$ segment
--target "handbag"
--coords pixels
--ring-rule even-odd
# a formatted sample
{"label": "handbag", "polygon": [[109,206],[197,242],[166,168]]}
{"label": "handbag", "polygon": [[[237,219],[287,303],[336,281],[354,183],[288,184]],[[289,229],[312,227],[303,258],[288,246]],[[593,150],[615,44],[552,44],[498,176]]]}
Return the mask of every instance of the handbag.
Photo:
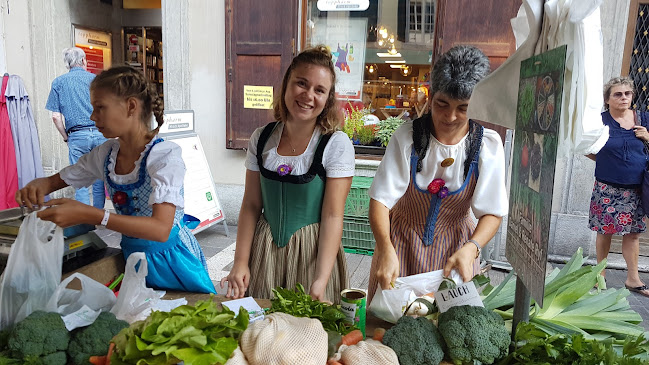
{"label": "handbag", "polygon": [[[643,175],[641,191],[641,207],[643,210],[643,215],[649,216],[649,142],[643,140],[644,145],[645,149],[645,156],[648,161],[643,172]],[[635,124],[642,126],[647,127],[647,124],[645,120],[645,113],[641,112],[636,112]],[[638,119],[640,119],[640,123],[638,123]]]}

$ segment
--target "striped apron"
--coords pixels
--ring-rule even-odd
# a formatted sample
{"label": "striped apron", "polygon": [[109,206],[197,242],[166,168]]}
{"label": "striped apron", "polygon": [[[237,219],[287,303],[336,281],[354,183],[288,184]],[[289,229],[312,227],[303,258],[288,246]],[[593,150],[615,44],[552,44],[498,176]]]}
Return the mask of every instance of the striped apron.
{"label": "striped apron", "polygon": [[[434,271],[443,269],[447,261],[471,236],[475,228],[475,224],[470,216],[471,202],[478,176],[478,164],[479,150],[475,154],[464,182],[458,190],[449,193],[447,197],[440,199],[437,195],[417,186],[415,177],[418,157],[413,146],[411,157],[411,175],[409,185],[405,193],[390,211],[390,234],[399,262],[399,277]],[[377,261],[373,259],[370,274],[368,293],[369,302],[375,294],[378,282],[375,276]],[[474,275],[479,269],[479,262],[477,258],[474,264]]]}

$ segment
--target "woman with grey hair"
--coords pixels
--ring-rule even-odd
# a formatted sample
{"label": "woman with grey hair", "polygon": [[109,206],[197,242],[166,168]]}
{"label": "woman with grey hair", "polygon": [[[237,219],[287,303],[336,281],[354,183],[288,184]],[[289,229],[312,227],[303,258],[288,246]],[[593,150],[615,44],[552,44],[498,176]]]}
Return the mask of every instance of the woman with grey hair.
{"label": "woman with grey hair", "polygon": [[[505,185],[505,161],[501,138],[495,131],[484,128],[474,121],[468,119],[466,112],[473,89],[478,82],[489,73],[489,59],[477,48],[470,46],[456,46],[441,56],[432,69],[430,91],[430,112],[411,122],[405,122],[392,136],[369,192],[371,199],[369,217],[376,243],[370,276],[369,291],[370,301],[378,285],[383,289],[389,289],[396,278],[443,269],[446,276],[455,268],[466,282],[478,272],[480,250],[494,235],[509,207]],[[470,209],[478,219],[477,227],[470,215]]]}
{"label": "woman with grey hair", "polygon": [[600,262],[608,256],[613,235],[622,235],[622,253],[627,265],[627,278],[625,284],[627,289],[649,297],[649,288],[640,279],[638,269],[639,243],[639,235],[647,229],[643,219],[645,214],[641,205],[641,190],[644,170],[647,164],[648,157],[645,148],[645,143],[649,141],[647,126],[649,122],[649,113],[635,111],[630,109],[634,94],[634,81],[626,77],[617,77],[610,80],[604,87],[603,97],[606,110],[601,113],[603,124],[609,128],[609,137],[603,148],[595,155],[586,156],[596,161],[595,181],[590,204],[589,227],[597,233],[596,243],[597,261]]}
{"label": "woman with grey hair", "polygon": [[82,48],[76,47],[72,47],[64,49],[63,54],[65,65],[68,70],[74,67],[82,67],[86,66],[86,55]]}

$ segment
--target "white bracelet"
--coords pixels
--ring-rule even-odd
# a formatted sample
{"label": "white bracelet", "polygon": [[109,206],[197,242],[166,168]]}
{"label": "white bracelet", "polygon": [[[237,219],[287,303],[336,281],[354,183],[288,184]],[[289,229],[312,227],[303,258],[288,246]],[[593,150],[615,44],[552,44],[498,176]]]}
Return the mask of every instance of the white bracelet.
{"label": "white bracelet", "polygon": [[107,210],[106,209],[102,220],[101,221],[100,225],[104,227],[106,227],[107,224],[110,216],[110,212]]}
{"label": "white bracelet", "polygon": [[474,244],[476,247],[477,248],[476,259],[479,257],[481,251],[481,247],[478,243],[478,242],[472,239],[470,239],[465,242],[465,245],[470,242]]}

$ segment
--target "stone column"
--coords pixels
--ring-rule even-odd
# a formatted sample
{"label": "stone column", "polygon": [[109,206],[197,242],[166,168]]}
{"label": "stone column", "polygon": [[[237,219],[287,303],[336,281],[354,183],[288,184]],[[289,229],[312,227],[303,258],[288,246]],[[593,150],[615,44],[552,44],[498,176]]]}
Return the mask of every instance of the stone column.
{"label": "stone column", "polygon": [[165,110],[185,110],[191,108],[190,96],[191,76],[190,78],[189,37],[189,24],[190,22],[188,9],[189,5],[189,0],[162,0],[162,22],[163,50],[164,94]]}

